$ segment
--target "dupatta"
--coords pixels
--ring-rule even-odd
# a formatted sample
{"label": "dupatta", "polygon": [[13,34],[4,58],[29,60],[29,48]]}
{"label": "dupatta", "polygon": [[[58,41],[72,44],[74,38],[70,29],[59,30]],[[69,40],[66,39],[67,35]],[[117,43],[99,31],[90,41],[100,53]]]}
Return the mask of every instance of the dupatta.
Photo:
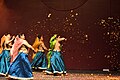
{"label": "dupatta", "polygon": [[19,49],[22,45],[24,40],[19,38],[20,37],[16,37],[14,41],[14,43],[10,51],[11,61],[12,62],[13,62],[18,54],[19,50]]}

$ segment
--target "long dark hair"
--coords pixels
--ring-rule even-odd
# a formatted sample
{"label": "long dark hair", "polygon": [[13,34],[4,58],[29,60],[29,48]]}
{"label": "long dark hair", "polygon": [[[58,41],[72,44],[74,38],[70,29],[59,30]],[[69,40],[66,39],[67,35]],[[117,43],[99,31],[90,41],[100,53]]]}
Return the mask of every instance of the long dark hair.
{"label": "long dark hair", "polygon": [[37,36],[40,40],[41,36],[39,33]]}
{"label": "long dark hair", "polygon": [[19,33],[18,35],[19,39],[24,33]]}

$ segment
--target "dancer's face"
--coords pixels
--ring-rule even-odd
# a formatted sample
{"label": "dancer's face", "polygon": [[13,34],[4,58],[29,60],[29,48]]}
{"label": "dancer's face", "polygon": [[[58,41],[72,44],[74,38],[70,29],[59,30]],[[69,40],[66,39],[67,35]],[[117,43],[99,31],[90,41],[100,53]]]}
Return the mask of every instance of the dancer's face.
{"label": "dancer's face", "polygon": [[43,36],[42,35],[40,40],[43,40]]}
{"label": "dancer's face", "polygon": [[9,40],[11,38],[10,34],[8,34],[7,37]]}
{"label": "dancer's face", "polygon": [[20,37],[21,39],[25,39],[25,35],[23,33]]}
{"label": "dancer's face", "polygon": [[54,34],[55,37],[57,37],[57,34]]}

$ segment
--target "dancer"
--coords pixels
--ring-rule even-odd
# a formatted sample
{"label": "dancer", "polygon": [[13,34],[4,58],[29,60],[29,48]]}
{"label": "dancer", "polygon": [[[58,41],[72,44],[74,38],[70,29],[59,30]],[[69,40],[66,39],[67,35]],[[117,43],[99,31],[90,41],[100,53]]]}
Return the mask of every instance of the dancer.
{"label": "dancer", "polygon": [[45,72],[48,74],[54,74],[52,73],[53,71],[51,67],[51,60],[50,62],[51,55],[53,51],[56,41],[55,38],[56,40],[57,34],[53,34],[55,35],[51,37],[50,42],[50,48],[48,54],[47,52],[47,57],[48,63],[47,70]]}
{"label": "dancer", "polygon": [[14,79],[33,79],[33,76],[31,67],[30,63],[28,59],[28,49],[26,48],[30,48],[35,51],[33,47],[25,40],[25,38],[24,34],[20,34],[22,35],[17,36],[19,35],[16,36],[14,43],[10,52],[11,56],[11,62],[8,73],[8,77]]}
{"label": "dancer", "polygon": [[44,51],[48,49],[46,47],[43,40],[43,36],[39,37],[41,36],[39,34],[38,36],[35,40],[34,44],[33,45],[33,49],[34,47],[37,51],[37,53],[35,54],[33,54],[33,60],[31,64],[32,68],[44,70],[47,69],[47,65],[46,56]]}
{"label": "dancer", "polygon": [[66,74],[66,71],[64,63],[63,58],[61,54],[61,46],[60,42],[67,39],[63,38],[62,38],[59,36],[57,37],[56,33],[50,40],[50,46],[51,50],[49,52],[47,56],[48,58],[48,68],[45,72],[48,74],[53,74],[51,73],[56,74]]}
{"label": "dancer", "polygon": [[10,63],[10,50],[12,46],[12,42],[14,39],[14,35],[13,38],[10,40],[11,37],[10,34],[6,34],[8,35],[4,35],[1,39],[1,46],[2,52],[0,56],[0,74],[2,75],[6,75],[8,71]]}

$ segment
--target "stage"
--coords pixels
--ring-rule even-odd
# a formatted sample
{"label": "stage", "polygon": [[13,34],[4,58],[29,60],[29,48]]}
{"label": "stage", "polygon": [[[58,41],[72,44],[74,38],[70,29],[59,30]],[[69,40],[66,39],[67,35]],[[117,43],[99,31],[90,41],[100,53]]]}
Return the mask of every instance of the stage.
{"label": "stage", "polygon": [[[68,71],[67,75],[65,76],[60,76],[46,75],[42,72],[38,72],[38,71],[33,72],[34,76],[34,80],[120,80],[120,72],[118,71],[107,72],[97,71],[75,71],[71,70],[73,71]],[[0,77],[0,80],[6,80],[8,79],[4,77]]]}

